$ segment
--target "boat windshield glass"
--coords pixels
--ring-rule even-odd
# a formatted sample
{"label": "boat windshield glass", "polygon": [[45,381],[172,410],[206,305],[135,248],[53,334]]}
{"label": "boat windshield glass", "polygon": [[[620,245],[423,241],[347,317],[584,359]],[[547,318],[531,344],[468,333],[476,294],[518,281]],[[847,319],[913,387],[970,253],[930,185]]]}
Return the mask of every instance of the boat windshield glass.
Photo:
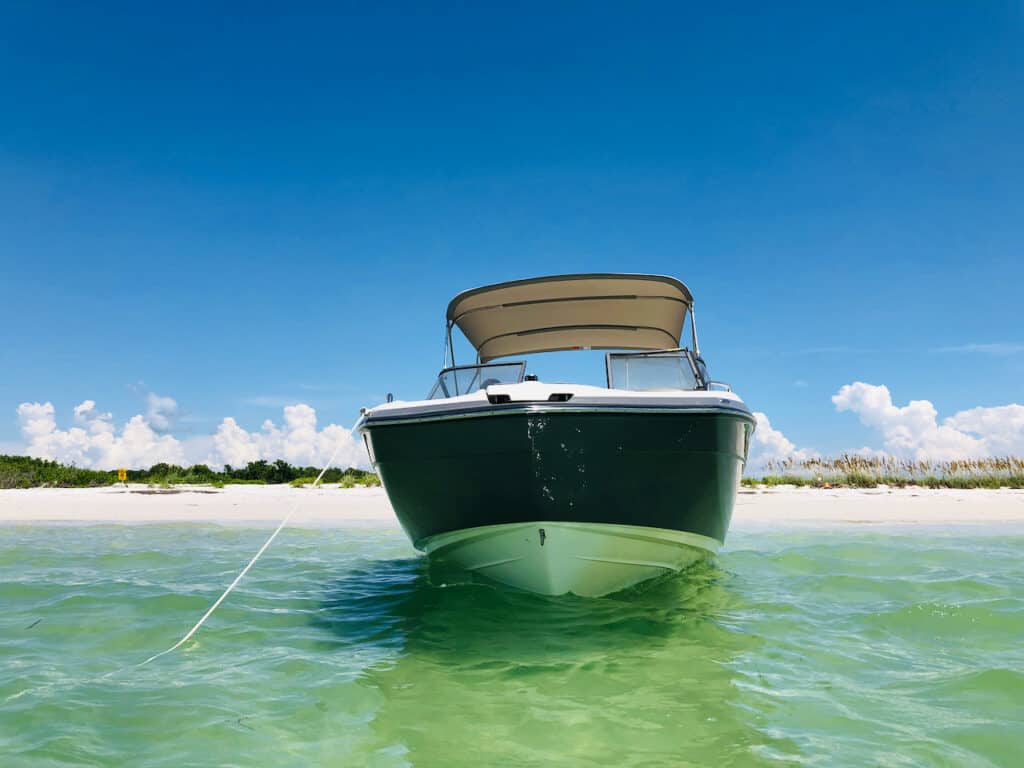
{"label": "boat windshield glass", "polygon": [[645,353],[608,353],[607,358],[607,375],[609,388],[638,391],[667,390],[695,390],[702,386],[687,350],[680,351]]}
{"label": "boat windshield glass", "polygon": [[510,384],[522,382],[524,376],[526,363],[522,361],[504,363],[462,366],[444,369],[440,374],[427,399],[448,398],[472,393],[495,384]]}

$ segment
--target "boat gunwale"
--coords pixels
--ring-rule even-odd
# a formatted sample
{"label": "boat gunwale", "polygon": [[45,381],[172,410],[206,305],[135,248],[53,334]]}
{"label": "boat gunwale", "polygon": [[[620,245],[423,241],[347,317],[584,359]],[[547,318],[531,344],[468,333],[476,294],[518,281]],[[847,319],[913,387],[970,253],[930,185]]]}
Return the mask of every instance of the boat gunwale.
{"label": "boat gunwale", "polygon": [[518,402],[449,408],[445,410],[415,414],[397,414],[392,416],[365,414],[357,426],[359,430],[370,429],[374,427],[451,420],[527,414],[558,413],[599,413],[685,415],[714,415],[735,417],[754,426],[757,421],[747,407],[697,404],[652,405],[648,404],[633,406],[619,403],[606,405],[598,404],[575,404],[570,401],[563,403],[552,401]]}

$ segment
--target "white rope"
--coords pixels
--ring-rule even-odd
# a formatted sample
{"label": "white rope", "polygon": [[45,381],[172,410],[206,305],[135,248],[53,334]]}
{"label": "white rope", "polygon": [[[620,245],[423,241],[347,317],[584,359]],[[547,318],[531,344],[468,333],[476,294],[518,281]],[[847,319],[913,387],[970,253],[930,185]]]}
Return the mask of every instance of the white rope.
{"label": "white rope", "polygon": [[[166,650],[156,654],[133,666],[122,667],[97,677],[80,682],[89,682],[94,683],[104,681],[129,669],[141,667],[179,648],[194,635],[237,585],[270,545],[300,507],[301,499],[298,499],[285,517],[266,541],[233,581],[193,627],[177,642]],[[8,703],[32,692],[38,693],[60,687],[77,685],[76,681],[60,681],[25,689],[17,693],[7,696],[4,701]],[[339,442],[329,460],[312,484],[313,489],[317,487],[328,469],[333,463],[341,446]]]}
{"label": "white rope", "polygon": [[[278,535],[299,508],[301,500],[297,500],[285,517],[248,563],[227,588],[199,620],[180,640],[170,647],[148,658],[135,666],[142,666],[176,650],[189,640],[200,628],[238,584]],[[311,486],[315,489],[334,460],[340,448],[340,442],[335,448],[334,452]]]}

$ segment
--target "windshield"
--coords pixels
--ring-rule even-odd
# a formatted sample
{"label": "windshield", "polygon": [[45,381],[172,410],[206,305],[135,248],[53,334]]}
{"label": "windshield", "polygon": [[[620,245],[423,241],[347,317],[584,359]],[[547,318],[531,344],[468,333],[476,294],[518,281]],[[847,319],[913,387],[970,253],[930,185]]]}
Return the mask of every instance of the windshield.
{"label": "windshield", "polygon": [[448,398],[472,393],[495,384],[509,384],[522,382],[525,370],[525,362],[519,361],[508,363],[462,366],[442,370],[427,399]]}
{"label": "windshield", "polygon": [[607,355],[607,372],[609,388],[638,391],[661,390],[694,390],[701,387],[688,352],[684,350],[672,352],[615,354],[611,353]]}

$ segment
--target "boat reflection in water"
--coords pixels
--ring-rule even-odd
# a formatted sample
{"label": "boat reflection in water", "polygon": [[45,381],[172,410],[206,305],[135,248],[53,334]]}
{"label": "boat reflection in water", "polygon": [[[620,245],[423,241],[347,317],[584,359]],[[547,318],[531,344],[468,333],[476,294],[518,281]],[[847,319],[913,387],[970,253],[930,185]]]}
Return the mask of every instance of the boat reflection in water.
{"label": "boat reflection in water", "polygon": [[330,644],[329,652],[379,658],[360,674],[360,686],[375,692],[365,714],[374,736],[369,747],[380,756],[380,765],[747,765],[776,764],[758,753],[794,754],[792,743],[765,733],[752,712],[771,710],[761,695],[745,684],[744,657],[757,650],[762,641],[743,629],[743,604],[729,585],[733,577],[712,563],[699,563],[683,575],[668,575],[601,600],[543,596],[475,582],[462,570],[434,565],[422,558],[375,562],[330,585],[317,620]]}

